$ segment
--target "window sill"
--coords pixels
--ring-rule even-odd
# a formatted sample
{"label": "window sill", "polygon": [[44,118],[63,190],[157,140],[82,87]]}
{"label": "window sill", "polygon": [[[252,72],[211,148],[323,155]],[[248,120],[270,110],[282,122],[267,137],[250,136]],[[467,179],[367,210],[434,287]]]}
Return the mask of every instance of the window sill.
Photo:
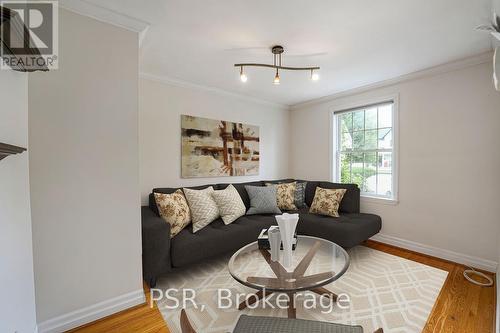
{"label": "window sill", "polygon": [[363,202],[380,204],[387,205],[396,205],[400,202],[396,199],[390,199],[386,198],[376,197],[361,195],[361,201]]}

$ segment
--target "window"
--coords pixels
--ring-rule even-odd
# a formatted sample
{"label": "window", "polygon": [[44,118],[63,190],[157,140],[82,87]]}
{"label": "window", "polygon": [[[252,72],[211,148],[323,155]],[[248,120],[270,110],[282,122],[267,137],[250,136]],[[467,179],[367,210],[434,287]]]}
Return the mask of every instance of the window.
{"label": "window", "polygon": [[336,180],[341,183],[355,183],[360,187],[362,196],[376,197],[387,199],[396,199],[396,175],[395,159],[395,105],[394,101],[387,101],[382,103],[346,110],[334,112],[336,151],[334,164]]}

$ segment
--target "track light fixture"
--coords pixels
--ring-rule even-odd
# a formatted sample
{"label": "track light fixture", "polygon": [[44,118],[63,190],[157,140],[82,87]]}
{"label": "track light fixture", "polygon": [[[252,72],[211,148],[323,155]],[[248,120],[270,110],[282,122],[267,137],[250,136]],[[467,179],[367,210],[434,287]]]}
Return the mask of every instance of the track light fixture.
{"label": "track light fixture", "polygon": [[263,67],[272,68],[276,69],[276,73],[272,84],[279,85],[280,83],[279,70],[287,70],[306,71],[310,71],[310,78],[313,82],[319,80],[319,75],[317,72],[321,67],[292,67],[282,66],[282,55],[284,52],[284,48],[278,45],[271,48],[273,56],[273,65],[268,64],[252,63],[242,63],[233,65],[236,67],[240,67],[240,78],[242,82],[246,82],[248,78],[244,72],[244,67]]}
{"label": "track light fixture", "polygon": [[242,82],[247,82],[248,79],[246,75],[243,71],[243,66],[241,66],[240,73],[240,78]]}
{"label": "track light fixture", "polygon": [[280,84],[280,80],[279,71],[280,70],[276,69],[276,73],[273,83],[274,85],[278,85]]}
{"label": "track light fixture", "polygon": [[311,80],[314,81],[318,81],[319,79],[319,75],[316,71],[315,73],[314,70],[311,70]]}

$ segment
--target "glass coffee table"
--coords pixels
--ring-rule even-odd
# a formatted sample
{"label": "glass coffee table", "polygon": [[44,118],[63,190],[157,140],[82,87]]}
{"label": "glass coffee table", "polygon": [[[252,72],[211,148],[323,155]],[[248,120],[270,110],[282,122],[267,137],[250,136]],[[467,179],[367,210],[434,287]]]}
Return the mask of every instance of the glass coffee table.
{"label": "glass coffee table", "polygon": [[346,272],[349,265],[349,256],[343,248],[336,244],[324,239],[308,236],[298,236],[297,246],[292,255],[292,267],[287,270],[281,265],[283,254],[280,250],[280,261],[272,262],[269,250],[260,250],[256,242],[246,245],[235,253],[231,258],[228,265],[231,276],[245,286],[259,290],[253,296],[239,305],[240,310],[256,302],[263,297],[275,293],[283,293],[288,294],[288,318],[296,318],[294,299],[295,293],[302,291],[309,291],[330,297],[335,301],[338,296],[322,287],[340,278]]}

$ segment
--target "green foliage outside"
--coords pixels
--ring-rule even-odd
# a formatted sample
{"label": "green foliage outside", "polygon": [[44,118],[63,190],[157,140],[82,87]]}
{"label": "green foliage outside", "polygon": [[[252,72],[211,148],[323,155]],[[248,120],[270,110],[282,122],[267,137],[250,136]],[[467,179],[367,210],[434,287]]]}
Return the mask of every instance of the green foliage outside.
{"label": "green foliage outside", "polygon": [[354,183],[358,185],[362,191],[366,191],[366,179],[376,174],[376,168],[367,168],[363,169],[362,167],[352,167],[352,170],[350,170],[350,162],[348,158],[342,158],[341,161],[341,183]]}
{"label": "green foliage outside", "polygon": [[[354,183],[358,185],[363,192],[375,191],[375,189],[367,189],[367,179],[375,175],[377,171],[377,165],[382,166],[382,156],[375,151],[378,148],[387,148],[393,146],[384,139],[391,133],[392,106],[388,108],[373,108],[360,111],[344,113],[340,115],[340,129],[341,133],[340,144],[341,148],[340,164],[341,168],[340,179],[342,183]],[[363,150],[366,152],[358,152]]]}

